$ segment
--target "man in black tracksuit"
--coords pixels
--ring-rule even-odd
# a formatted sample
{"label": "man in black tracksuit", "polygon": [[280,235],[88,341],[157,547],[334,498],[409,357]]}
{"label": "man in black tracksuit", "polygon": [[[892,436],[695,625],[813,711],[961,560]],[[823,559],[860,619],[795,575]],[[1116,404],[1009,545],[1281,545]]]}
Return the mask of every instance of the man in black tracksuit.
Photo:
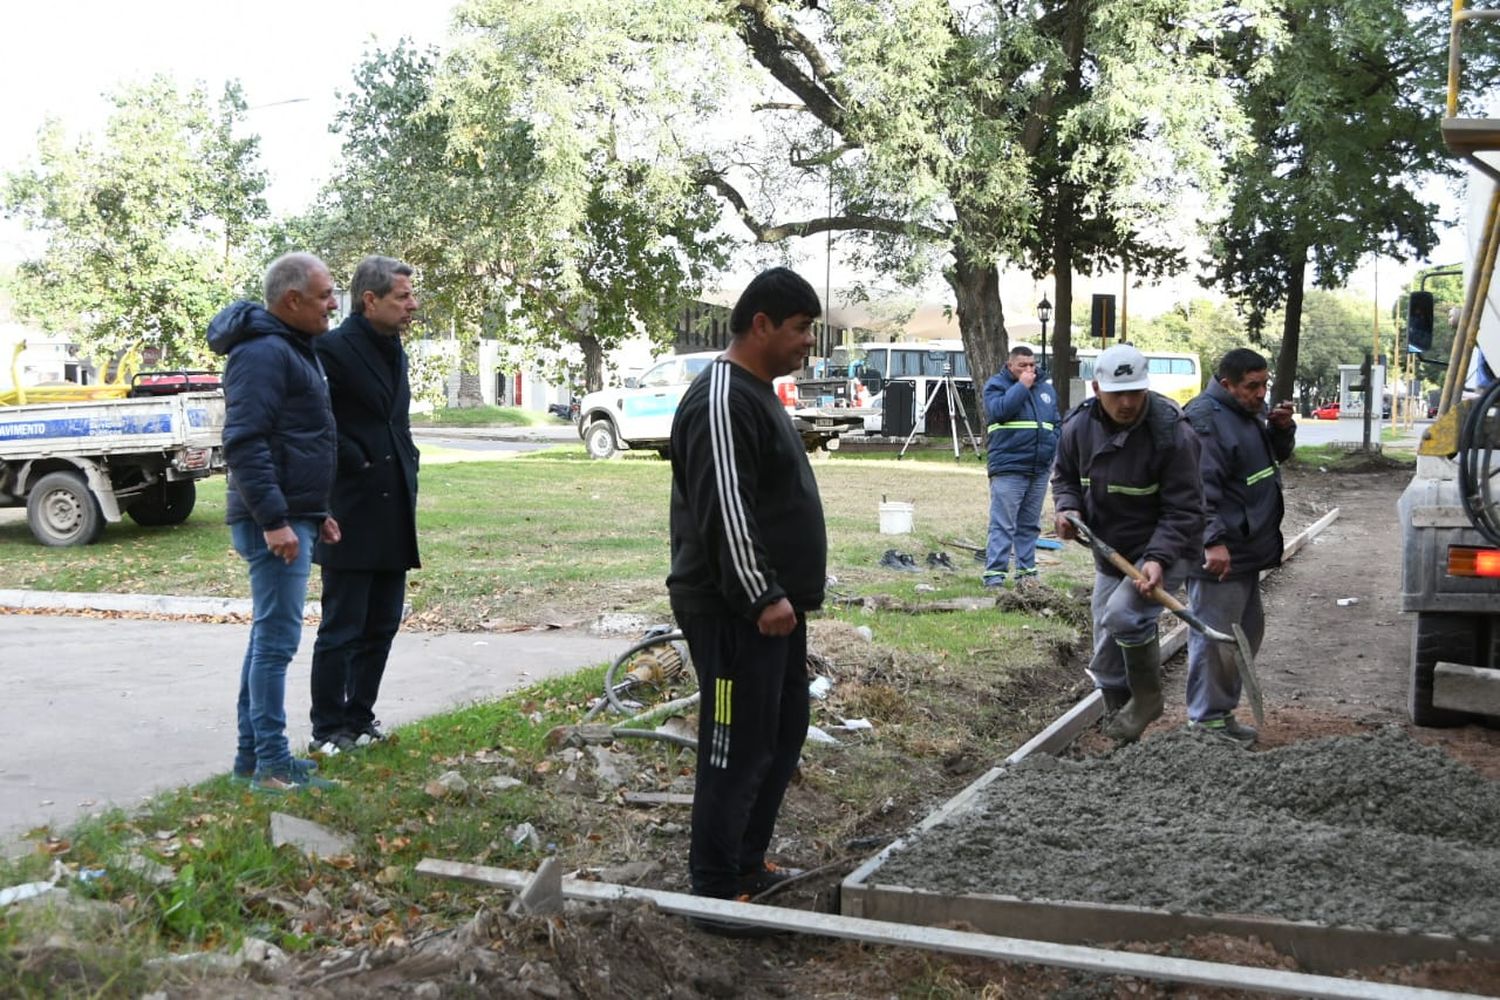
{"label": "man in black tracksuit", "polygon": [[[1201,463],[1206,519],[1203,535],[1204,558],[1191,569],[1187,584],[1190,606],[1211,627],[1227,633],[1235,622],[1243,627],[1253,652],[1258,651],[1264,632],[1264,615],[1259,589],[1260,571],[1279,565],[1284,547],[1280,527],[1284,511],[1279,463],[1289,458],[1294,450],[1296,430],[1289,401],[1267,411],[1265,397],[1269,379],[1267,359],[1247,347],[1229,351],[1220,362],[1213,382],[1184,409],[1201,442]],[[1232,714],[1241,694],[1241,678],[1232,661],[1225,663],[1217,644],[1194,632],[1188,639],[1187,707],[1190,725],[1251,745],[1258,737],[1254,728],[1239,723]]]}
{"label": "man in black tracksuit", "polygon": [[[678,406],[672,427],[671,568],[667,581],[673,612],[687,640],[701,690],[696,779],[689,865],[693,893],[722,899],[757,893],[776,878],[765,857],[785,791],[797,766],[809,719],[806,664],[806,613],[822,605],[826,575],[826,534],[819,491],[802,442],[774,391],[772,379],[799,370],[813,344],[812,323],[822,310],[812,286],[787,268],[774,268],[753,279],[731,313],[731,346],[694,380]],[[706,930],[736,934],[735,924],[698,921]]]}

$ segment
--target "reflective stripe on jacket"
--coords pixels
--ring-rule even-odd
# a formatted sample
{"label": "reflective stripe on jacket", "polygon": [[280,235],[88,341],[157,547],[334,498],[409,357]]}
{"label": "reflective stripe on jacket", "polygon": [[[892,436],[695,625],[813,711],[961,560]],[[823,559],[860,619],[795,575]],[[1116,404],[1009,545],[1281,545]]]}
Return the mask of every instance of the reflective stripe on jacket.
{"label": "reflective stripe on jacket", "polygon": [[989,475],[1008,474],[1040,475],[1048,472],[1056,451],[1058,427],[1061,423],[1055,389],[1049,381],[1039,378],[1029,390],[1005,367],[987,381],[983,393],[988,445],[987,469]]}
{"label": "reflective stripe on jacket", "polygon": [[[1063,422],[1051,483],[1055,510],[1077,512],[1098,535],[1133,563],[1146,558],[1168,567],[1178,559],[1200,557],[1203,512],[1198,470],[1199,442],[1176,403],[1153,392],[1146,415],[1130,428],[1121,428],[1109,421],[1095,398],[1071,410]],[[1110,563],[1095,557],[1098,570],[1116,578],[1121,575]]]}
{"label": "reflective stripe on jacket", "polygon": [[[1186,405],[1185,411],[1201,444],[1201,466],[1206,517],[1203,535],[1203,547],[1222,544],[1229,548],[1231,577],[1254,573],[1279,564],[1284,546],[1280,528],[1284,512],[1281,478],[1278,463],[1289,458],[1295,448],[1295,427],[1280,431],[1268,425],[1265,406],[1257,413],[1248,412],[1217,380]],[[1213,578],[1202,567],[1202,558],[1194,560],[1192,574],[1203,579]]]}

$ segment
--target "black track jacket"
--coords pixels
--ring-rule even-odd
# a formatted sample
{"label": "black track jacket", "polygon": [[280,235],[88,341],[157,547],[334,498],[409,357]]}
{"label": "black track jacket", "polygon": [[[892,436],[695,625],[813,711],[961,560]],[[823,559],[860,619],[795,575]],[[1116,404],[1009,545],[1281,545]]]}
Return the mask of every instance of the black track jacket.
{"label": "black track jacket", "polygon": [[756,620],[765,607],[784,597],[799,611],[814,610],[822,604],[826,575],[826,533],[820,496],[804,445],[770,384],[721,356],[696,378],[677,407],[671,433],[672,488],[670,513],[671,567],[667,582],[674,610],[690,613],[720,613]]}

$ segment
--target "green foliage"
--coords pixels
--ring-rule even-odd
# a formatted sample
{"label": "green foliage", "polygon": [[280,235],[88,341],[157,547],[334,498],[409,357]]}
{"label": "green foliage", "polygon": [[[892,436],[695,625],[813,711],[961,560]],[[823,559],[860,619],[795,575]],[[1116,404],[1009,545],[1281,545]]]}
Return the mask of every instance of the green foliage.
{"label": "green foliage", "polygon": [[[667,344],[676,315],[723,262],[722,239],[710,234],[718,219],[709,197],[637,159],[624,161],[615,153],[621,127],[616,114],[590,119],[588,107],[557,103],[575,93],[547,94],[531,79],[512,79],[516,65],[529,65],[532,44],[524,19],[504,18],[468,30],[488,31],[496,48],[481,59],[460,44],[440,79],[435,53],[421,53],[404,44],[370,54],[356,72],[354,89],[334,126],[344,138],[344,163],[318,209],[301,226],[344,269],[374,246],[417,266],[429,326],[452,331],[471,346],[480,335],[505,338],[531,366],[561,379],[579,365],[590,388],[603,386],[603,353],[638,332]],[[566,148],[542,146],[549,137]]]}
{"label": "green foliage", "polygon": [[[1214,226],[1210,280],[1244,305],[1251,333],[1258,336],[1275,310],[1284,309],[1280,365],[1289,371],[1298,368],[1304,284],[1338,288],[1367,254],[1426,257],[1435,244],[1436,206],[1421,197],[1423,177],[1456,172],[1442,147],[1439,126],[1446,69],[1447,9],[1437,4],[1411,5],[1394,0],[1276,0],[1276,11],[1285,30],[1273,36],[1251,23],[1229,41],[1227,51],[1246,82],[1240,101],[1255,141],[1229,161],[1235,187],[1230,213]],[[1468,81],[1478,88],[1493,82],[1497,71],[1493,45],[1472,50]],[[1275,389],[1280,399],[1289,383]]]}
{"label": "green foliage", "polygon": [[202,334],[209,318],[255,279],[245,251],[257,248],[259,229],[268,212],[263,197],[266,177],[257,164],[258,139],[235,136],[246,107],[237,84],[230,84],[216,104],[200,88],[183,93],[165,76],[143,84],[126,87],[111,96],[114,107],[102,135],[71,142],[56,121],[49,122],[38,135],[36,164],[6,177],[3,199],[6,212],[46,238],[42,255],[21,263],[11,284],[17,314],[48,329],[75,334],[87,354],[115,354],[129,345],[159,348],[166,365],[206,364],[210,356]]}
{"label": "green foliage", "polygon": [[[1203,385],[1206,386],[1219,359],[1230,350],[1250,345],[1243,317],[1232,305],[1199,299],[1177,305],[1166,313],[1149,320],[1132,319],[1130,325],[1130,340],[1142,348],[1151,350],[1196,353],[1199,357]],[[1274,356],[1267,359],[1274,375]]]}

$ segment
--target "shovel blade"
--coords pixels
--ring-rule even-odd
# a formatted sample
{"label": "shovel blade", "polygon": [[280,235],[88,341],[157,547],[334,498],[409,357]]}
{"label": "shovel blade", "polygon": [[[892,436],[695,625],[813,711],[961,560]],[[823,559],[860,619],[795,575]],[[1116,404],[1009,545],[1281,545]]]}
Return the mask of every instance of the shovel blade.
{"label": "shovel blade", "polygon": [[1239,624],[1235,623],[1232,627],[1234,638],[1234,657],[1244,691],[1249,701],[1254,720],[1257,728],[1264,727],[1264,705],[1262,692],[1253,662],[1253,654],[1248,638]]}

